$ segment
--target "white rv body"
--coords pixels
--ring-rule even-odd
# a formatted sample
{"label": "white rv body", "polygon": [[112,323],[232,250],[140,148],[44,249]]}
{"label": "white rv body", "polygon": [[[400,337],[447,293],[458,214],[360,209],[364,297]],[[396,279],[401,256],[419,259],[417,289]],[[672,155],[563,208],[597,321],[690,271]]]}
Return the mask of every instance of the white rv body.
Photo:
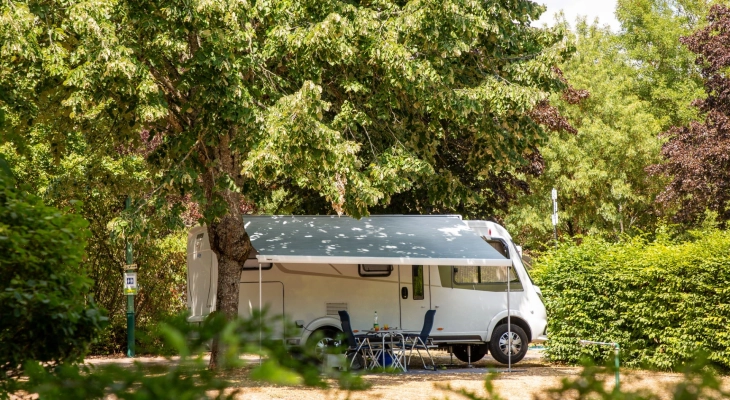
{"label": "white rv body", "polygon": [[[259,264],[265,257],[250,260],[241,275],[239,315],[246,318],[262,303],[270,315],[285,315],[289,321],[295,321],[301,332],[297,337],[286,338],[289,344],[304,344],[316,330],[342,330],[337,311],[348,310],[354,331],[364,331],[372,328],[374,315],[377,310],[380,326],[388,325],[393,328],[420,331],[426,310],[437,309],[431,336],[434,343],[444,347],[462,344],[484,344],[489,342],[495,327],[506,322],[508,316],[506,282],[491,284],[471,284],[460,281],[471,266],[439,266],[438,258],[431,266],[424,262],[420,269],[412,264],[392,264],[392,271],[363,271],[364,265],[341,263],[296,263],[278,262]],[[534,286],[522,262],[517,248],[504,228],[492,222],[480,221],[461,221],[486,241],[501,243],[513,268],[509,302],[512,325],[520,326],[526,332],[528,341],[537,342],[546,340],[547,315],[538,288]],[[188,235],[188,303],[191,322],[201,321],[214,309],[217,285],[217,259],[210,249],[206,227],[194,227]],[[479,270],[482,275],[493,275],[498,282],[507,276],[507,267],[493,267]],[[414,273],[423,278],[423,287],[414,287]],[[384,216],[378,218],[407,218],[407,216]],[[256,241],[251,242],[258,251]],[[413,296],[417,291],[423,296]]]}

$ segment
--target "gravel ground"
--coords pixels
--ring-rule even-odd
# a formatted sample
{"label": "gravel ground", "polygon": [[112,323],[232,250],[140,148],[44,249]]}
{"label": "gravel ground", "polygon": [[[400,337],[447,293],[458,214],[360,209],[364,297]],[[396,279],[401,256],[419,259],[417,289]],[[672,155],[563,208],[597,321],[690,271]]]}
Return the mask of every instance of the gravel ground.
{"label": "gravel ground", "polygon": [[[414,358],[407,373],[390,374],[386,373],[363,373],[364,379],[373,385],[369,390],[362,392],[350,392],[335,390],[328,391],[294,386],[280,386],[254,381],[247,378],[247,368],[227,373],[233,387],[241,390],[240,399],[369,399],[461,399],[465,397],[444,389],[448,384],[455,390],[464,389],[481,396],[485,396],[484,379],[489,372],[495,372],[494,385],[501,398],[511,400],[534,399],[536,395],[559,385],[562,378],[578,376],[581,368],[550,365],[544,361],[539,350],[530,350],[524,360],[514,366],[512,372],[507,372],[505,366],[498,363],[489,356],[474,364],[473,369],[454,358],[452,364],[448,352],[434,352],[435,363],[445,368],[434,371],[424,370],[419,358]],[[673,373],[663,373],[621,369],[621,387],[632,389],[643,389],[658,395],[663,399],[671,399],[668,388],[681,381],[682,375]],[[130,365],[132,360],[124,358],[92,358],[87,363],[98,365],[113,364]],[[151,358],[139,357],[134,360],[147,364],[162,364],[171,362],[163,358]],[[613,376],[608,376],[606,380],[609,390],[613,385]],[[258,360],[254,357],[250,357],[252,364]],[[726,384],[730,384],[730,378],[726,378]]]}

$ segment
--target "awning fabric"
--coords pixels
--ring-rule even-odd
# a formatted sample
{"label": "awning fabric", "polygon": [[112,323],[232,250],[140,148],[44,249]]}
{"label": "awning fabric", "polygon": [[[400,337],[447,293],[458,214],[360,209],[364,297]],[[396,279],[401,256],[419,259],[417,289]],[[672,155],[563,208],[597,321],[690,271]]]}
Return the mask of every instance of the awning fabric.
{"label": "awning fabric", "polygon": [[254,247],[259,253],[257,257],[260,263],[360,264],[419,265],[450,265],[511,266],[511,261],[500,254],[464,223],[459,216],[371,216],[357,220],[351,217],[323,216],[244,216],[244,224]]}

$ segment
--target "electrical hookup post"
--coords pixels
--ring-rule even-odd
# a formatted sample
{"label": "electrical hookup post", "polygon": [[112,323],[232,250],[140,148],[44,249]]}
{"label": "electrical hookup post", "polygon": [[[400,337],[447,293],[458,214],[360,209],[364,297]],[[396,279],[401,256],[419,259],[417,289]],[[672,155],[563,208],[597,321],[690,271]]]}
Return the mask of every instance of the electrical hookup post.
{"label": "electrical hookup post", "polygon": [[[135,311],[134,307],[135,301],[135,296],[138,292],[137,277],[137,266],[133,262],[132,244],[131,240],[127,236],[126,243],[126,266],[124,276],[124,293],[127,298],[127,356],[131,358],[135,356]],[[126,209],[130,211],[131,205],[131,198],[128,196],[126,200]]]}

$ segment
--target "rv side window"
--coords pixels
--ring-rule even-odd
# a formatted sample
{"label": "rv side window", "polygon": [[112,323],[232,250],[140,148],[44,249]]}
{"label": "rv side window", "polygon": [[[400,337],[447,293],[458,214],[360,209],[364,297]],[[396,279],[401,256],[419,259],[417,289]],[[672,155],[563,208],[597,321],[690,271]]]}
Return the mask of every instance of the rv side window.
{"label": "rv side window", "polygon": [[372,276],[381,277],[385,277],[390,276],[393,269],[393,265],[386,265],[364,264],[359,264],[358,269],[359,275],[363,277],[374,277]]}
{"label": "rv side window", "polygon": [[[480,267],[480,280],[478,283],[486,284],[493,283],[506,283],[507,281],[506,277],[507,273],[504,267],[484,267]],[[510,282],[520,282],[516,274],[514,267],[509,267],[509,278]]]}
{"label": "rv side window", "polygon": [[[244,263],[243,270],[259,270],[259,262],[257,258],[258,252],[254,249],[252,249],[249,254],[247,259]],[[271,263],[261,263],[260,270],[268,270],[272,268],[273,264]]]}
{"label": "rv side window", "polygon": [[412,268],[413,295],[412,298],[414,300],[422,300],[425,298],[424,285],[424,273],[422,265],[413,265]]}
{"label": "rv side window", "polygon": [[[507,283],[505,267],[468,266],[460,266],[458,267],[454,267],[454,283],[462,285],[493,284],[502,284]],[[510,282],[520,282],[513,267],[510,267],[509,272]]]}

